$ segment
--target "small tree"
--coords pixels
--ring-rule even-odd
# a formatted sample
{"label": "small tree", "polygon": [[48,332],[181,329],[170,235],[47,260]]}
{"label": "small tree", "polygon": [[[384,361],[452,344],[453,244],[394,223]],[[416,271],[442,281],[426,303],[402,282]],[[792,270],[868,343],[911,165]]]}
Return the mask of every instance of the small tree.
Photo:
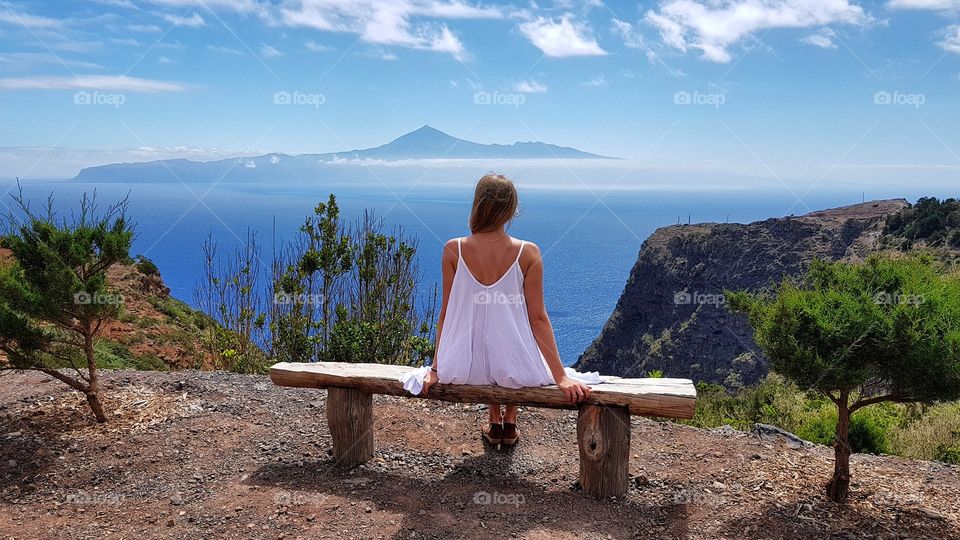
{"label": "small tree", "polygon": [[[111,293],[106,280],[106,271],[115,263],[128,260],[133,234],[125,215],[127,200],[111,206],[102,214],[97,215],[96,194],[82,199],[79,215],[70,221],[60,219],[55,215],[51,198],[42,214],[33,213],[21,192],[14,197],[19,215],[11,214],[0,244],[12,252],[14,260],[0,268],[0,348],[8,357],[3,369],[30,369],[46,373],[84,394],[97,421],[104,423],[107,419],[99,397],[100,387],[95,355],[95,341],[106,321],[116,318],[120,313],[122,296]],[[73,368],[75,376],[59,371],[59,367]]]}
{"label": "small tree", "polygon": [[849,429],[851,415],[861,408],[880,402],[927,402],[960,398],[960,279],[939,273],[929,257],[919,255],[901,256],[872,255],[862,264],[814,262],[800,281],[785,279],[774,294],[728,293],[729,306],[734,310],[747,313],[758,344],[769,358],[771,369],[796,382],[799,386],[824,394],[836,404],[838,412],[835,444],[835,470],[826,490],[828,497],[837,502],[846,501],[849,489]]}

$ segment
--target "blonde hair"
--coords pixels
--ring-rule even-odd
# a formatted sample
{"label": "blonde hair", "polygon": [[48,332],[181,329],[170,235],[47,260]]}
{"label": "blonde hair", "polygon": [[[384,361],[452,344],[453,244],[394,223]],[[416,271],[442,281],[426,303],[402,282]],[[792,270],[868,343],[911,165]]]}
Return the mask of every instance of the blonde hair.
{"label": "blonde hair", "polygon": [[505,176],[493,173],[489,173],[480,178],[476,185],[473,204],[469,219],[470,233],[487,232],[509,223],[517,213],[518,203],[518,194],[513,182]]}

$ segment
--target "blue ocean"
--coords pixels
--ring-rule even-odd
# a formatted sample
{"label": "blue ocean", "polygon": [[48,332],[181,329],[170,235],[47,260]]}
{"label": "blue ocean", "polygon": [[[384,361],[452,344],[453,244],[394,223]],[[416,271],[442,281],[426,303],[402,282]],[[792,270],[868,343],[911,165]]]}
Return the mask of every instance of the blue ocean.
{"label": "blue ocean", "polygon": [[[211,233],[222,252],[231,249],[252,230],[268,254],[272,242],[290,237],[317,203],[335,192],[345,218],[353,220],[369,209],[384,219],[387,229],[397,224],[419,239],[418,255],[426,291],[440,281],[440,252],[445,239],[468,234],[467,221],[472,192],[472,182],[467,178],[460,184],[419,184],[399,187],[327,183],[320,185],[300,183],[287,185],[237,184],[80,184],[68,182],[31,182],[23,184],[24,194],[36,205],[41,205],[52,192],[58,211],[67,213],[78,206],[81,194],[95,190],[102,205],[129,196],[129,210],[137,231],[133,252],[153,259],[174,296],[195,306],[193,292],[202,270],[202,242]],[[614,308],[644,240],[658,227],[687,222],[745,222],[861,202],[861,199],[945,195],[950,193],[903,193],[893,189],[865,194],[859,189],[809,192],[799,207],[793,194],[783,189],[669,189],[612,191],[521,186],[521,214],[508,229],[512,235],[538,243],[545,257],[545,296],[564,364],[572,364],[598,334]],[[10,205],[9,192],[2,201]]]}

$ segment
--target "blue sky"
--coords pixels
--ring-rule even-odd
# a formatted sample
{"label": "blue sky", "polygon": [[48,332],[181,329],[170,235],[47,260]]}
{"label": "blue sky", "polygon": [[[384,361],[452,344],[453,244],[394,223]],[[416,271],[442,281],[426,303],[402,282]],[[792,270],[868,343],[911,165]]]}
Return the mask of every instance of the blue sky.
{"label": "blue sky", "polygon": [[83,166],[111,162],[177,157],[204,159],[247,154],[324,152],[376,146],[425,124],[479,143],[539,140],[645,162],[664,169],[745,171],[784,178],[807,178],[850,171],[909,179],[926,173],[952,180],[960,170],[960,0],[891,0],[883,3],[842,0],[725,0],[487,2],[460,0],[152,0],[40,1],[0,0],[0,176],[68,177]]}

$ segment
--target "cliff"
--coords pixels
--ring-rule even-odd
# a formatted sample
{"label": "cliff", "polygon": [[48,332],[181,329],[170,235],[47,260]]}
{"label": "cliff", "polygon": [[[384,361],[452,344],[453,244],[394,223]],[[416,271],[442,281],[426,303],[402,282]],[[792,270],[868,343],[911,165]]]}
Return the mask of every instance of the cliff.
{"label": "cliff", "polygon": [[624,376],[640,376],[658,369],[666,375],[723,384],[730,388],[755,383],[767,374],[767,361],[758,350],[744,316],[730,313],[724,305],[723,290],[759,289],[777,282],[784,276],[801,273],[813,259],[857,259],[878,248],[885,217],[908,206],[907,200],[880,200],[793,217],[773,218],[748,224],[703,224],[661,227],[644,243],[615,309],[600,334],[577,361],[577,368]]}

